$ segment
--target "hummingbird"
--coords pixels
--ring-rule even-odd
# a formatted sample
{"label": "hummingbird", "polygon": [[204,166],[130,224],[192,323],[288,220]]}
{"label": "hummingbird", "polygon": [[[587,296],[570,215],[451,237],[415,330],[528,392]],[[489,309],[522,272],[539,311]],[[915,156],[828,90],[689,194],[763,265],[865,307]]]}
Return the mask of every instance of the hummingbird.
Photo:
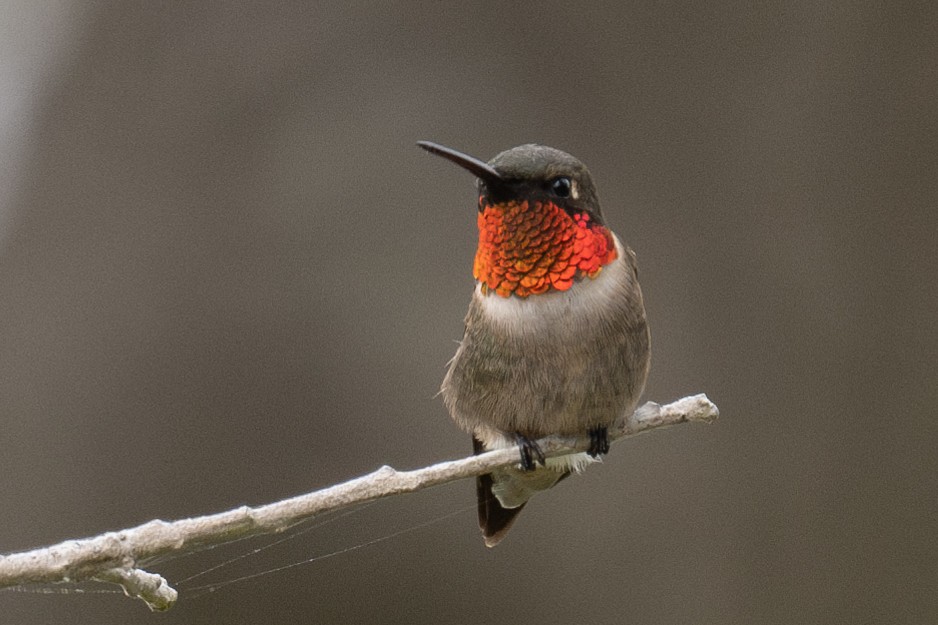
{"label": "hummingbird", "polygon": [[[472,436],[474,453],[517,446],[521,463],[477,477],[478,516],[486,546],[493,547],[502,540],[529,499],[609,452],[608,429],[618,417],[633,413],[645,386],[650,364],[650,337],[634,254],[606,224],[590,173],[582,162],[561,150],[531,143],[506,150],[487,162],[433,142],[421,141],[417,145],[464,168],[478,178],[478,244],[473,266],[475,285],[465,323],[465,331],[440,388],[444,403],[455,423]],[[588,452],[546,459],[536,440],[549,435],[589,437]]]}

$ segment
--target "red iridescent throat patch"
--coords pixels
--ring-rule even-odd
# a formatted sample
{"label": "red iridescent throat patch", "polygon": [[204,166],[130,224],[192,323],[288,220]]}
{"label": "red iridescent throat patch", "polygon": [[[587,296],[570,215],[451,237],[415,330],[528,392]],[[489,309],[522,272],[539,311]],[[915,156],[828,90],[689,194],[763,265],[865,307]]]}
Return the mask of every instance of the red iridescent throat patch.
{"label": "red iridescent throat patch", "polygon": [[595,278],[604,266],[616,259],[618,255],[610,231],[603,226],[592,222],[586,212],[570,215],[553,203],[533,201],[512,202],[483,206],[478,216],[479,244],[475,258],[473,274],[482,284],[483,291],[491,290],[503,297],[514,295],[522,297],[554,290],[564,291],[570,288],[576,279],[584,277]]}

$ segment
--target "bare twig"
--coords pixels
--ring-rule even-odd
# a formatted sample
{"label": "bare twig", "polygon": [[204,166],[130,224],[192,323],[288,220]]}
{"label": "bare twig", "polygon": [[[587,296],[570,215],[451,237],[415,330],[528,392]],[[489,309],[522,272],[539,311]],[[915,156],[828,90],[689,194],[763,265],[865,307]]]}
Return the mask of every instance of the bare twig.
{"label": "bare twig", "polygon": [[[91,580],[115,583],[121,586],[127,595],[140,598],[153,610],[167,610],[174,604],[178,594],[162,576],[136,568],[139,562],[170,553],[187,553],[206,546],[222,544],[244,537],[278,532],[313,516],[352,505],[487,473],[497,468],[519,462],[517,449],[505,449],[409,471],[401,471],[385,466],[372,473],[328,488],[258,507],[243,506],[226,512],[171,522],[154,520],[137,527],[79,540],[71,540],[40,549],[0,556],[0,588],[35,583],[74,583]],[[664,406],[649,402],[638,409],[631,417],[620,419],[609,432],[610,440],[616,440],[652,429],[690,421],[710,422],[718,417],[718,409],[704,394],[684,398]],[[587,450],[588,440],[549,437],[538,441],[546,456],[555,456]]]}

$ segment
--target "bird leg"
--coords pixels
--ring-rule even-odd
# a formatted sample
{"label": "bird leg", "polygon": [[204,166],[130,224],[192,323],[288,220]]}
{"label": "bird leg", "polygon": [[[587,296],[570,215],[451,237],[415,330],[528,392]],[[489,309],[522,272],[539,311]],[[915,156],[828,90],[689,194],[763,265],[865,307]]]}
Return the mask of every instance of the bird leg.
{"label": "bird leg", "polygon": [[587,453],[594,458],[600,455],[604,455],[608,453],[610,446],[607,427],[603,426],[598,426],[594,428],[591,428],[588,432],[590,439],[590,444]]}
{"label": "bird leg", "polygon": [[515,436],[518,445],[521,458],[521,468],[525,471],[533,471],[536,467],[536,463],[546,466],[545,456],[535,440],[529,438],[517,432]]}

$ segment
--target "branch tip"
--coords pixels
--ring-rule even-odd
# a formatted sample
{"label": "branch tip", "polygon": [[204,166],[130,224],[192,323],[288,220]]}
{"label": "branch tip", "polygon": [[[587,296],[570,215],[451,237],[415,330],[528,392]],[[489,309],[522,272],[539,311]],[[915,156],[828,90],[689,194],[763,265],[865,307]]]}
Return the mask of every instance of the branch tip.
{"label": "branch tip", "polygon": [[121,586],[126,596],[139,599],[146,603],[151,611],[165,611],[173,607],[178,597],[178,593],[162,576],[136,568],[113,568],[97,574],[94,578],[99,581],[117,584]]}

